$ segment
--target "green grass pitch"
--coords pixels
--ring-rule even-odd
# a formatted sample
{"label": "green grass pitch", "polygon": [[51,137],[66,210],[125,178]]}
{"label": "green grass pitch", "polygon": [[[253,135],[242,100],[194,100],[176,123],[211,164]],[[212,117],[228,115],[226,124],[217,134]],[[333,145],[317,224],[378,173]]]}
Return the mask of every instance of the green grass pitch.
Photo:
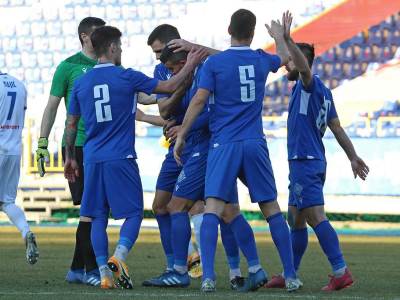
{"label": "green grass pitch", "polygon": [[[157,230],[142,230],[138,240],[127,260],[134,283],[134,290],[123,290],[103,291],[98,288],[69,284],[63,281],[72,256],[74,244],[74,228],[32,227],[37,236],[40,252],[40,261],[32,267],[25,262],[25,248],[18,232],[12,227],[0,227],[0,259],[1,263],[0,282],[0,299],[109,299],[251,299],[400,299],[400,237],[341,236],[342,247],[346,260],[352,271],[356,281],[354,286],[338,292],[326,294],[319,290],[328,280],[329,266],[314,236],[310,235],[310,243],[302,263],[300,275],[305,285],[301,291],[290,294],[283,290],[268,290],[263,288],[254,293],[240,294],[229,290],[226,260],[221,243],[219,244],[216,258],[217,282],[217,292],[209,295],[199,293],[200,280],[192,280],[192,285],[186,289],[171,289],[145,288],[140,286],[143,280],[160,273],[165,265]],[[270,276],[281,271],[278,255],[269,234],[257,232],[256,237],[261,262]],[[109,229],[110,253],[114,248],[118,235],[117,227]],[[247,273],[243,258],[242,260],[242,270]]]}

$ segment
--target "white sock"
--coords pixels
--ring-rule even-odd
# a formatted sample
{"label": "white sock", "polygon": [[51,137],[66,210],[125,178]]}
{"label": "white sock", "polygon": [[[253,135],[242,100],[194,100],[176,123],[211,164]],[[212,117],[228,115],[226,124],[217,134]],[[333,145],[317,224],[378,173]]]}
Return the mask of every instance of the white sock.
{"label": "white sock", "polygon": [[25,239],[26,235],[30,230],[30,228],[25,217],[25,215],[21,208],[20,208],[13,203],[5,203],[2,205],[2,209],[8,217],[10,221],[14,224],[21,233],[23,238]]}
{"label": "white sock", "polygon": [[103,266],[99,266],[99,269],[101,278],[108,277],[112,277],[113,275],[112,271],[111,270],[108,266],[109,265],[101,265]]}
{"label": "white sock", "polygon": [[125,247],[125,246],[118,244],[115,250],[114,255],[116,258],[125,262],[128,254],[129,252],[128,248]]}
{"label": "white sock", "polygon": [[188,254],[190,255],[197,251],[193,244],[192,240],[189,241],[188,250]]}
{"label": "white sock", "polygon": [[346,270],[347,266],[345,266],[337,270],[333,271],[335,277],[340,277],[344,275]]}
{"label": "white sock", "polygon": [[187,273],[188,272],[188,268],[187,265],[183,266],[179,266],[174,264],[174,268],[178,273],[183,274]]}
{"label": "white sock", "polygon": [[201,257],[200,239],[200,230],[203,219],[203,213],[199,214],[197,214],[191,217],[191,221],[192,221],[194,227],[194,231],[197,244],[199,246],[198,249],[199,254]]}
{"label": "white sock", "polygon": [[249,267],[248,269],[249,273],[255,273],[259,270],[261,269],[261,265],[259,264],[257,264],[257,265]]}
{"label": "white sock", "polygon": [[241,277],[242,275],[241,276],[241,272],[240,268],[236,268],[238,269],[230,269],[229,272],[230,280],[232,280],[236,277]]}

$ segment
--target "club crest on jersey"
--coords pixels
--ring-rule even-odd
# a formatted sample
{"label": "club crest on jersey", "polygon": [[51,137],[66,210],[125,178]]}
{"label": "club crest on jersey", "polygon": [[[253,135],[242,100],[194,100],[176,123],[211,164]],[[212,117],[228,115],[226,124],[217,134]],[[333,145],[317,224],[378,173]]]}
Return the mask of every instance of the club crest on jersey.
{"label": "club crest on jersey", "polygon": [[87,68],[85,67],[83,67],[82,70],[85,74],[87,72]]}

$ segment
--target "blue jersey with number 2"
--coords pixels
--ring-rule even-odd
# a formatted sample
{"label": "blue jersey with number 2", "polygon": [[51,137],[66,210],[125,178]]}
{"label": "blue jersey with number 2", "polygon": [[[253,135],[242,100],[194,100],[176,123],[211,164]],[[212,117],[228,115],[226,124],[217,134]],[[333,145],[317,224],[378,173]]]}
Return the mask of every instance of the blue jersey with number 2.
{"label": "blue jersey with number 2", "polygon": [[150,78],[140,72],[115,66],[112,64],[99,64],[75,82],[70,101],[69,110],[69,115],[81,115],[84,121],[87,138],[84,147],[84,159],[86,163],[91,163],[117,159],[132,158],[137,158],[134,147],[135,139],[135,127],[136,101],[138,92],[143,92],[147,94],[152,94],[158,83],[157,79]]}
{"label": "blue jersey with number 2", "polygon": [[227,50],[219,53],[208,58],[204,64],[200,81],[199,87],[207,90],[211,92],[210,101],[210,130],[212,134],[212,144],[221,144],[250,139],[256,139],[263,138],[262,113],[266,80],[269,72],[275,72],[279,69],[281,61],[278,56],[269,54],[260,49],[258,50],[253,50],[249,47],[232,47]]}
{"label": "blue jersey with number 2", "polygon": [[314,159],[325,160],[325,151],[322,139],[328,124],[330,120],[337,118],[337,113],[335,108],[331,91],[324,85],[317,75],[314,75],[310,86],[306,89],[303,85],[301,80],[298,80],[292,91],[291,99],[289,105],[288,124],[288,160],[299,159]]}

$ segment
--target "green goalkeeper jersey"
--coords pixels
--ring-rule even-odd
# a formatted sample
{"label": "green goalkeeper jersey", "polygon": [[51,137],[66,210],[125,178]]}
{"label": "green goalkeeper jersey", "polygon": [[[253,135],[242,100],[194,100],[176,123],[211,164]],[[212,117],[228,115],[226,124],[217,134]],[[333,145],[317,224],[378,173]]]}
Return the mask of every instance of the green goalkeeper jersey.
{"label": "green goalkeeper jersey", "polygon": [[[65,100],[65,104],[67,112],[68,112],[69,103],[74,81],[96,65],[97,61],[86,56],[81,52],[79,52],[74,55],[66,59],[59,64],[56,70],[53,78],[52,83],[50,94],[57,97],[63,97]],[[83,146],[86,137],[85,134],[84,124],[82,118],[81,118],[78,125],[76,141],[74,146]],[[63,137],[62,145],[65,146],[65,137]]]}

